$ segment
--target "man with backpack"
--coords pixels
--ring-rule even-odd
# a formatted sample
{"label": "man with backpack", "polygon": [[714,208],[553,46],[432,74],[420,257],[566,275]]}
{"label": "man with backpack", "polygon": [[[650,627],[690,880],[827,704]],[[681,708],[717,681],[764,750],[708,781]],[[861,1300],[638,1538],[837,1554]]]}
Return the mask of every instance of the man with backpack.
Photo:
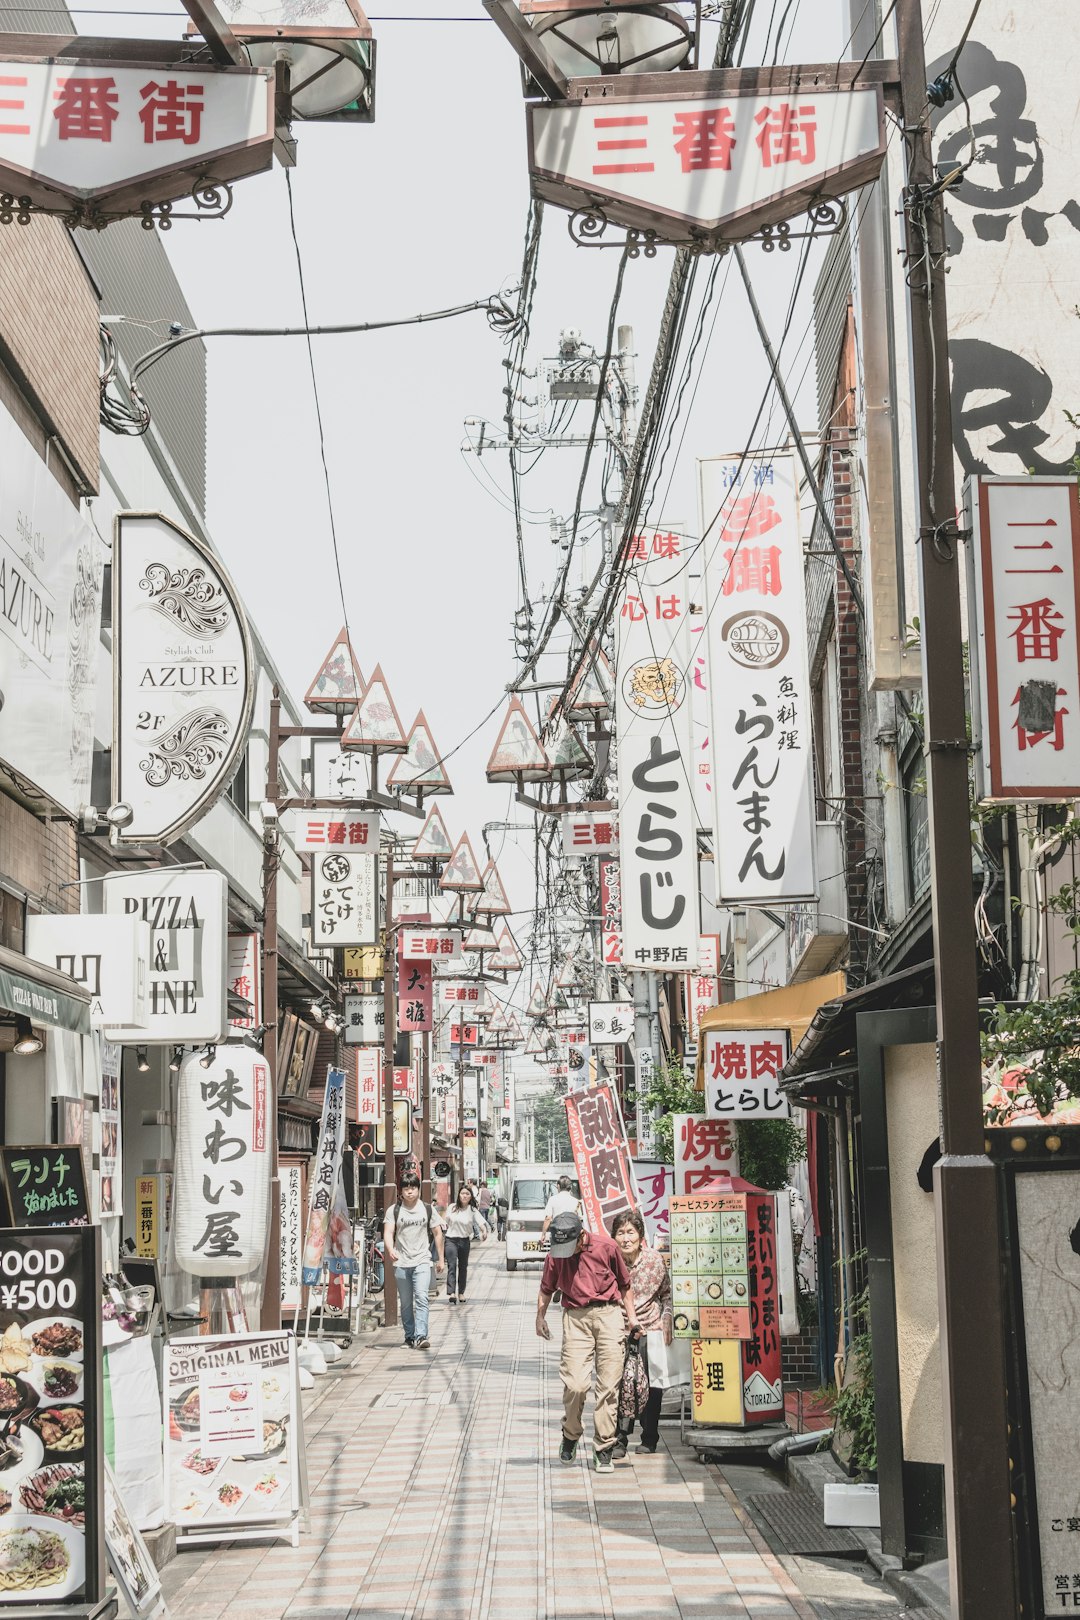
{"label": "man with backpack", "polygon": [[437,1258],[436,1271],[441,1274],[445,1270],[442,1223],[437,1213],[420,1199],[421,1182],[415,1171],[406,1171],[401,1178],[398,1200],[386,1211],[383,1230],[385,1255],[393,1265],[406,1346],[421,1349],[431,1348],[428,1333],[431,1266],[430,1245],[434,1241]]}

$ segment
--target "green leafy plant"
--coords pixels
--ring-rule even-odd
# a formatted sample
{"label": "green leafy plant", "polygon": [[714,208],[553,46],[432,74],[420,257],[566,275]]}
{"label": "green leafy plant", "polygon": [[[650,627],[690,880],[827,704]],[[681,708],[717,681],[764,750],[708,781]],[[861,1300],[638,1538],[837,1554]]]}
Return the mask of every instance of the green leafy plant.
{"label": "green leafy plant", "polygon": [[833,1402],[834,1446],[842,1455],[846,1454],[852,1469],[860,1473],[873,1473],[877,1467],[876,1416],[873,1359],[871,1338],[868,1326],[851,1341],[844,1384]]}
{"label": "green leafy plant", "polygon": [[696,1090],[693,1075],[687,1075],[680,1060],[673,1058],[655,1072],[646,1100],[649,1107],[660,1110],[660,1117],[654,1120],[652,1132],[656,1156],[662,1162],[670,1164],[674,1163],[672,1115],[680,1113],[701,1115],[705,1110],[705,1098],[703,1093]]}
{"label": "green leafy plant", "polygon": [[783,1188],[789,1180],[789,1166],[805,1158],[806,1146],[804,1133],[792,1119],[740,1120],[738,1128],[740,1175],[754,1185],[774,1192]]}

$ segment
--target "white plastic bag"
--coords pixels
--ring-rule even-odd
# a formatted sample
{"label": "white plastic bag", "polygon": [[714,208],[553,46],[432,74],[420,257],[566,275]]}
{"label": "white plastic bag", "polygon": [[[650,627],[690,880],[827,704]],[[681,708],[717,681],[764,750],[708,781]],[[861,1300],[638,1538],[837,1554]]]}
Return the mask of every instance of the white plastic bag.
{"label": "white plastic bag", "polygon": [[650,1330],[647,1335],[647,1349],[650,1385],[654,1388],[667,1389],[689,1384],[691,1380],[691,1340],[675,1338],[670,1345],[665,1343],[662,1330]]}

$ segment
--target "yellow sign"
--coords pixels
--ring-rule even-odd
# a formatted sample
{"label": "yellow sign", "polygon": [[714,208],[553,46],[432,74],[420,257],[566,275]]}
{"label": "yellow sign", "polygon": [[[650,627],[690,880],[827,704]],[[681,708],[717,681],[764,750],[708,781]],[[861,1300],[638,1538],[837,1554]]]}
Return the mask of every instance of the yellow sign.
{"label": "yellow sign", "polygon": [[741,1394],[740,1343],[736,1340],[708,1340],[696,1339],[691,1342],[692,1388],[692,1420],[699,1423],[741,1425],[744,1417]]}
{"label": "yellow sign", "polygon": [[159,1238],[157,1177],[151,1175],[138,1177],[136,1183],[136,1228],[135,1232],[136,1254],[139,1258],[158,1259]]}
{"label": "yellow sign", "polygon": [[[412,1105],[407,1097],[395,1098],[393,1105],[394,1125],[394,1153],[401,1154],[409,1152],[411,1147],[412,1113]],[[376,1127],[376,1154],[385,1154],[385,1115],[381,1112]]]}
{"label": "yellow sign", "polygon": [[373,945],[343,949],[343,972],[345,977],[352,979],[374,980],[382,978],[384,970],[384,953],[381,947]]}

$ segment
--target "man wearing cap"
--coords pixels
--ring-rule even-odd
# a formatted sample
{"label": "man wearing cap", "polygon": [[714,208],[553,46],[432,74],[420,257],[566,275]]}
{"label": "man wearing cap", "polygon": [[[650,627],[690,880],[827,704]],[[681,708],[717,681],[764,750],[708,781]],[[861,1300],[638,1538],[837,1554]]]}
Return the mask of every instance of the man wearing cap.
{"label": "man wearing cap", "polygon": [[604,1234],[585,1231],[579,1214],[564,1211],[554,1217],[550,1227],[551,1245],[542,1273],[536,1320],[536,1335],[548,1340],[552,1335],[545,1319],[554,1294],[562,1293],[563,1323],[560,1372],[563,1383],[564,1414],[560,1459],[565,1464],[573,1463],[583,1429],[582,1412],[595,1372],[594,1425],[594,1466],[597,1472],[614,1472],[612,1453],[617,1437],[618,1392],[623,1370],[626,1325],[631,1333],[639,1331],[629,1273],[617,1245]]}

